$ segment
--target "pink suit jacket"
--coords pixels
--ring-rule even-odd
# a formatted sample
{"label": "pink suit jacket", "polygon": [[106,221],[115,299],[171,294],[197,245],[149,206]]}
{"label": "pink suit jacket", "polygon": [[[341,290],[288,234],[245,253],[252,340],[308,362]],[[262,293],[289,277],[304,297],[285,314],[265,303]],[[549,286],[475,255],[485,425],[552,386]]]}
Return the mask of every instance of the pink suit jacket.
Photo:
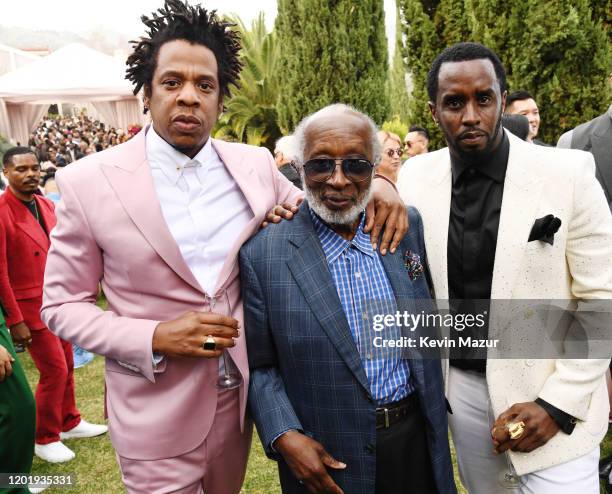
{"label": "pink suit jacket", "polygon": [[[165,359],[154,369],[152,361],[152,337],[158,322],[173,319],[191,310],[206,310],[205,294],[185,262],[164,220],[145,153],[145,129],[127,143],[87,157],[59,172],[56,179],[63,198],[56,210],[58,223],[51,236],[51,246],[46,265],[42,319],[54,333],[106,358],[106,409],[112,443],[120,456],[135,459],[148,460],[174,457],[192,450],[204,441],[213,421],[217,398],[218,359]],[[216,292],[227,289],[235,318],[244,326],[237,254],[242,244],[257,232],[266,214],[276,203],[296,201],[303,194],[278,172],[271,155],[266,149],[214,140],[213,146],[242,191],[252,210],[253,217],[231,249],[218,280]],[[243,427],[249,376],[244,332],[229,353],[245,379],[240,391],[241,423]],[[108,311],[103,311],[95,305],[100,283],[108,302]],[[118,361],[128,364],[134,371],[120,365]]]}

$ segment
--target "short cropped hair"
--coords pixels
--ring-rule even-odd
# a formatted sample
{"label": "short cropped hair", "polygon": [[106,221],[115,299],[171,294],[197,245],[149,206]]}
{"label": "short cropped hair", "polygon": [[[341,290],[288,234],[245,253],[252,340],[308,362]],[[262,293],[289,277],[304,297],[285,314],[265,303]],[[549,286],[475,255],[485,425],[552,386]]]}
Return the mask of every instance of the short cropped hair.
{"label": "short cropped hair", "polygon": [[518,90],[511,93],[507,96],[506,103],[506,107],[508,107],[515,102],[529,99],[533,99],[533,97],[528,91],[524,90]]}
{"label": "short cropped hair", "polygon": [[503,65],[498,57],[492,50],[481,44],[470,42],[462,42],[453,45],[445,49],[438,55],[432,64],[427,76],[427,89],[430,101],[435,102],[438,90],[438,78],[440,69],[443,63],[470,61],[473,60],[486,59],[490,60],[493,65],[499,85],[501,94],[506,90],[506,74]]}
{"label": "short cropped hair", "polygon": [[412,132],[416,132],[418,133],[426,139],[429,140],[430,138],[428,131],[424,128],[416,125],[412,125],[409,129],[408,133]]}
{"label": "short cropped hair", "polygon": [[13,164],[13,158],[18,155],[31,154],[35,156],[39,160],[35,153],[31,148],[23,146],[17,146],[8,149],[4,154],[2,159],[3,167],[6,167]]}

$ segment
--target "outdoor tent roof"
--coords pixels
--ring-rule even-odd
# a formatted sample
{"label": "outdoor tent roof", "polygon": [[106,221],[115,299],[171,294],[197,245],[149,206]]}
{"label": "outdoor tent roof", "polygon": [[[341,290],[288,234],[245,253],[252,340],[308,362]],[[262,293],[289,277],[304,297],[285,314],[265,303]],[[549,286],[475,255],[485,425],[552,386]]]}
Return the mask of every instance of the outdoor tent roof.
{"label": "outdoor tent roof", "polygon": [[122,61],[78,43],[74,43],[60,48],[49,55],[0,77],[0,96],[6,103],[26,103],[45,104],[60,101],[107,101],[133,97],[132,86],[125,78],[125,65]]}
{"label": "outdoor tent roof", "polygon": [[0,43],[0,75],[2,75],[17,69],[18,68],[27,65],[32,62],[40,60],[40,56],[6,45]]}

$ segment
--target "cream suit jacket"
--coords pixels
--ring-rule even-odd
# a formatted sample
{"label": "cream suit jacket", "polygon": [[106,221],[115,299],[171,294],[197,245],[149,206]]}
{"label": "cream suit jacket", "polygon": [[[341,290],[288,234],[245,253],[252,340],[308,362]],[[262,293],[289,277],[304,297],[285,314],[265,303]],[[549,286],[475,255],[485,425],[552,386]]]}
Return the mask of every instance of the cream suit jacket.
{"label": "cream suit jacket", "polygon": [[[602,189],[595,177],[595,167],[592,155],[581,151],[550,148],[529,144],[509,134],[510,149],[500,217],[492,284],[491,299],[560,299],[612,299],[612,217]],[[582,456],[597,447],[607,431],[609,406],[604,376],[610,360],[598,359],[488,359],[486,375],[492,407],[496,417],[514,404],[534,400],[539,397],[578,419],[577,425],[571,435],[559,432],[545,445],[529,453],[511,453],[512,461],[519,475],[543,469]],[[452,177],[449,150],[446,148],[408,160],[401,171],[398,182],[400,194],[406,203],[417,207],[423,218],[427,253],[437,299],[448,299],[447,245],[450,213]],[[551,213],[563,221],[552,246],[541,241],[527,241],[535,220]]]}

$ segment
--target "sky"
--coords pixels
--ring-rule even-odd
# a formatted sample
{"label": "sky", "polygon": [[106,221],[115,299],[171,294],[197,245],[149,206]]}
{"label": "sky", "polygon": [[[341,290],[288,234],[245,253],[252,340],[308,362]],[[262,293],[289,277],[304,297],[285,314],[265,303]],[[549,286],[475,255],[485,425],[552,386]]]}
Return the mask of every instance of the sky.
{"label": "sky", "polygon": [[[87,0],[18,0],[2,2],[0,25],[8,27],[21,27],[41,30],[68,31],[79,34],[110,29],[132,38],[143,33],[143,26],[139,19],[142,14],[148,14],[160,7],[164,0],[103,0],[99,1]],[[271,29],[276,15],[276,0],[206,0],[199,2],[210,9],[217,9],[219,13],[238,14],[247,26],[255,19],[260,11],[264,12],[267,26]],[[392,51],[395,26],[395,0],[384,0],[386,15],[386,29],[391,53]],[[196,0],[189,3],[198,3]]]}

